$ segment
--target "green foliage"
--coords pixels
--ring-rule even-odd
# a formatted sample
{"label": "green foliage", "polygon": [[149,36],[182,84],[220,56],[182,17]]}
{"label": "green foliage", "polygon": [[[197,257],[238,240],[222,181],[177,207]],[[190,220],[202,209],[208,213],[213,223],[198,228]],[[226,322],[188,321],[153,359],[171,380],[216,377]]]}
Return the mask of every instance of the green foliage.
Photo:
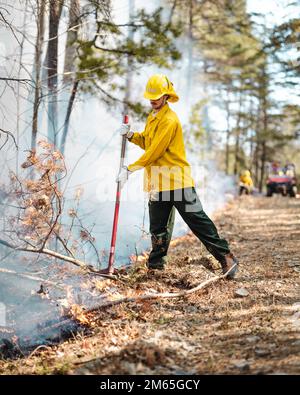
{"label": "green foliage", "polygon": [[300,18],[294,18],[276,27],[275,28],[270,38],[270,46],[273,55],[277,61],[283,68],[284,71],[293,76],[300,77]]}
{"label": "green foliage", "polygon": [[[162,7],[148,14],[144,9],[138,11],[127,26],[117,25],[107,12],[101,14],[99,2],[89,2],[96,18],[92,22],[90,12],[88,15],[91,33],[90,37],[78,39],[78,67],[77,78],[81,80],[81,89],[92,94],[100,94],[103,100],[109,105],[123,102],[124,82],[129,67],[131,72],[138,72],[143,65],[155,65],[166,68],[172,67],[176,61],[180,59],[180,54],[175,45],[174,41],[181,33],[180,23],[165,22],[162,17]],[[134,112],[143,116],[146,110],[138,103],[127,102],[128,107]],[[128,26],[132,33],[128,35]]]}

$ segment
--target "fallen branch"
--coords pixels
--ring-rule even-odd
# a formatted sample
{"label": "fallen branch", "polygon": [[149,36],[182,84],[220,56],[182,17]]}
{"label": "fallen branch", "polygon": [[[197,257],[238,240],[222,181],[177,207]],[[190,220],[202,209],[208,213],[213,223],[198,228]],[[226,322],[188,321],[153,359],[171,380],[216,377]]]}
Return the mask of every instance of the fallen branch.
{"label": "fallen branch", "polygon": [[89,273],[93,273],[100,276],[107,278],[116,280],[117,278],[115,276],[102,273],[93,268],[93,266],[85,264],[85,263],[77,259],[67,256],[63,255],[59,253],[46,248],[41,248],[27,247],[17,246],[10,243],[4,240],[0,239],[0,244],[1,244],[9,248],[11,248],[17,251],[21,251],[42,254],[48,255],[62,260],[73,264],[81,268],[85,271]]}
{"label": "fallen branch", "polygon": [[38,334],[46,333],[51,330],[56,329],[61,327],[65,329],[67,325],[75,323],[74,319],[75,320],[76,319],[75,317],[73,318],[69,317],[71,318],[64,319],[64,320],[53,324],[45,327],[43,328],[39,328],[38,332],[40,333]]}
{"label": "fallen branch", "polygon": [[88,310],[87,312],[93,312],[105,307],[113,306],[124,303],[137,302],[148,300],[162,299],[171,298],[180,298],[195,293],[204,288],[216,282],[226,278],[230,272],[235,269],[235,265],[229,269],[226,273],[220,276],[216,276],[205,281],[201,283],[197,286],[188,290],[178,292],[170,293],[168,292],[164,293],[150,294],[142,295],[135,297],[126,297],[118,299],[113,301],[109,301],[93,308]]}
{"label": "fallen branch", "polygon": [[100,357],[95,357],[93,358],[88,359],[84,359],[77,361],[73,362],[74,365],[79,365],[88,363],[96,361],[99,361]]}

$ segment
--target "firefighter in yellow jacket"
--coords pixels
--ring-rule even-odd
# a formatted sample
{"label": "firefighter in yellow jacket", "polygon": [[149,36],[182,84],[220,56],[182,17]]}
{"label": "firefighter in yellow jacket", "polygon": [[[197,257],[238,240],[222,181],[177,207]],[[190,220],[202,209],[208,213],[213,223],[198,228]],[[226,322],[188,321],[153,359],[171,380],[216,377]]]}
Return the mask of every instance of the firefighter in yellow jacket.
{"label": "firefighter in yellow jacket", "polygon": [[240,186],[239,193],[240,197],[244,193],[247,195],[251,193],[253,188],[253,182],[251,176],[251,174],[249,170],[245,170],[240,176]]}
{"label": "firefighter in yellow jacket", "polygon": [[237,270],[237,260],[230,251],[227,241],[219,237],[216,227],[203,210],[201,203],[196,193],[194,181],[191,175],[191,169],[186,157],[184,142],[181,124],[175,112],[170,109],[168,102],[174,103],[180,100],[174,89],[173,85],[165,75],[156,74],[149,79],[143,96],[150,101],[152,110],[147,119],[144,131],[140,133],[133,133],[128,125],[123,125],[120,131],[120,135],[126,135],[129,141],[141,147],[145,152],[137,161],[122,169],[117,179],[123,186],[131,173],[140,169],[144,168],[144,190],[149,192],[149,212],[152,246],[147,265],[149,269],[163,269],[167,261],[167,253],[173,230],[175,207],[186,223],[211,254],[220,262],[224,273],[228,272],[227,278],[233,278]]}

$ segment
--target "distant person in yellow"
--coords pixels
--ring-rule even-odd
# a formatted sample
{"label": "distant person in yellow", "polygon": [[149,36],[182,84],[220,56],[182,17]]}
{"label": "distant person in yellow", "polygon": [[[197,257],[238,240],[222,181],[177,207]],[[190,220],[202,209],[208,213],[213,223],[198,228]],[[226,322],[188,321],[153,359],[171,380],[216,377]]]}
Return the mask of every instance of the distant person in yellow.
{"label": "distant person in yellow", "polygon": [[251,177],[251,174],[249,170],[245,170],[240,176],[240,185],[239,194],[240,196],[244,193],[248,195],[249,194],[252,192],[253,188],[253,181]]}
{"label": "distant person in yellow", "polygon": [[144,168],[144,190],[149,192],[149,208],[150,228],[152,243],[152,249],[147,264],[149,269],[163,269],[167,261],[167,253],[173,230],[175,207],[190,228],[207,249],[221,264],[224,273],[228,273],[227,278],[233,278],[237,270],[237,260],[230,251],[227,241],[219,237],[216,227],[203,210],[201,203],[196,193],[194,181],[191,175],[191,169],[186,157],[183,135],[181,124],[175,112],[169,107],[168,102],[174,103],[180,100],[174,89],[173,85],[165,75],[156,74],[149,79],[143,96],[150,101],[152,110],[147,119],[144,131],[140,133],[133,133],[128,125],[123,125],[120,131],[121,136],[126,135],[129,141],[141,147],[145,152],[137,161],[122,169],[117,179],[123,186],[130,174],[135,171]]}

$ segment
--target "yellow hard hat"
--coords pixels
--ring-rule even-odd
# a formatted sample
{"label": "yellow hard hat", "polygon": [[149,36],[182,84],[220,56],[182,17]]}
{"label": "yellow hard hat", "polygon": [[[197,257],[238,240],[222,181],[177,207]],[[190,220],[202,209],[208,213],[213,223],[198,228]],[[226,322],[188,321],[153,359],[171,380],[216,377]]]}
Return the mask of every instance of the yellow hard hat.
{"label": "yellow hard hat", "polygon": [[244,172],[244,176],[249,177],[251,176],[251,174],[249,170],[245,170]]}
{"label": "yellow hard hat", "polygon": [[149,79],[147,83],[145,92],[144,93],[144,98],[148,99],[149,100],[157,100],[163,96],[163,95],[167,95],[169,96],[168,101],[173,102],[177,102],[179,99],[178,95],[176,94],[174,90],[173,85],[165,75],[161,74],[156,74],[149,78]]}

